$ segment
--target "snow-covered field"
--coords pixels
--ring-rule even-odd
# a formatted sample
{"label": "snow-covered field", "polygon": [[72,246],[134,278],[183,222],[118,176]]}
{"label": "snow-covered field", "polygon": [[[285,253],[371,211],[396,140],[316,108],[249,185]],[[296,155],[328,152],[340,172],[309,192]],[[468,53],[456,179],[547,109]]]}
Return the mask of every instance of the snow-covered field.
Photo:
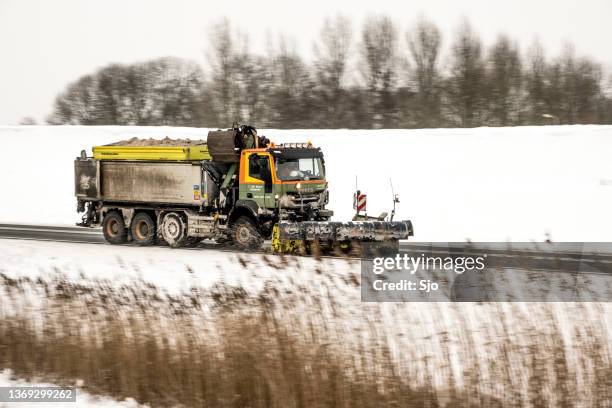
{"label": "snow-covered field", "polygon": [[[370,213],[389,211],[391,202],[390,176],[401,200],[396,219],[411,219],[415,226],[415,240],[426,241],[515,241],[544,240],[548,233],[554,241],[612,241],[612,218],[608,215],[612,202],[612,126],[548,126],[540,127],[410,130],[267,130],[259,131],[278,143],[309,140],[324,149],[331,192],[331,206],[338,220],[351,219],[352,195],[357,175],[359,188],[367,194]],[[0,187],[3,202],[0,208],[0,223],[71,224],[78,220],[73,195],[73,160],[82,149],[131,137],[180,137],[205,138],[208,129],[156,127],[57,127],[35,126],[0,127],[0,149],[4,153],[0,165]]]}

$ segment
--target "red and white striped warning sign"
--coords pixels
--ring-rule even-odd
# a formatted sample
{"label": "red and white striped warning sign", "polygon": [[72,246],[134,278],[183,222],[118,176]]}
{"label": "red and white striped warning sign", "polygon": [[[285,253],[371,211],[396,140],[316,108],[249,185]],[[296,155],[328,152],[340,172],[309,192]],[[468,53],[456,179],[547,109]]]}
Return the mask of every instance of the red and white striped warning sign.
{"label": "red and white striped warning sign", "polygon": [[367,198],[366,194],[357,194],[356,197],[357,197],[356,204],[356,208],[358,212],[361,211],[365,211],[366,209],[367,202]]}

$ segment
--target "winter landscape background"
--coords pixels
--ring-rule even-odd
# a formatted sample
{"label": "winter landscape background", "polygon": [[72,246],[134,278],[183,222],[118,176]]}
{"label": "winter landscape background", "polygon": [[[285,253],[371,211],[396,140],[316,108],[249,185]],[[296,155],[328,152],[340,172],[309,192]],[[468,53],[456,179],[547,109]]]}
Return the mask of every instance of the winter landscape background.
{"label": "winter landscape background", "polygon": [[[5,55],[0,83],[0,231],[38,230],[34,238],[7,234],[0,238],[0,386],[53,384],[78,387],[77,406],[351,407],[534,406],[610,406],[612,402],[612,305],[607,302],[555,302],[553,285],[588,298],[612,298],[609,259],[597,264],[589,251],[608,247],[612,239],[612,76],[608,43],[610,6],[606,0],[489,3],[479,0],[398,3],[392,1],[228,2],[164,2],[107,0],[103,2],[0,0],[0,47]],[[205,138],[209,129],[229,128],[234,123],[248,123],[276,143],[310,141],[324,151],[334,220],[350,220],[355,188],[367,194],[369,216],[392,209],[392,190],[401,196],[395,219],[413,221],[416,242],[498,242],[513,250],[519,242],[533,260],[545,253],[560,265],[572,252],[551,253],[556,242],[578,242],[578,269],[526,269],[516,253],[508,251],[515,266],[494,268],[491,273],[504,288],[517,286],[509,276],[517,274],[551,302],[362,302],[360,260],[343,257],[275,255],[265,251],[249,253],[205,242],[194,248],[115,246],[104,242],[48,238],[79,221],[74,194],[73,162],[82,150],[128,138]],[[581,248],[580,242],[602,243]]]}

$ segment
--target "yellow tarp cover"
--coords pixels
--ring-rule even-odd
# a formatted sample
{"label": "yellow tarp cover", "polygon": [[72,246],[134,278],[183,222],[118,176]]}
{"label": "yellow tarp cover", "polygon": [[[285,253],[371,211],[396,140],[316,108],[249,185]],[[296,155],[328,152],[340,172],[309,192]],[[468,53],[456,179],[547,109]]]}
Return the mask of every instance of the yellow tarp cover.
{"label": "yellow tarp cover", "polygon": [[93,157],[97,160],[131,160],[154,161],[189,161],[212,160],[206,145],[201,146],[97,146],[93,147]]}

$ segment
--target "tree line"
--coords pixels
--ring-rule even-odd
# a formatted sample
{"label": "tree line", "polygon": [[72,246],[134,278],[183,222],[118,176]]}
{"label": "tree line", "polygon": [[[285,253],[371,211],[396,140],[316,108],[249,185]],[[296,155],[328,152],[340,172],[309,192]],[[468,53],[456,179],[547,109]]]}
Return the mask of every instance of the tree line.
{"label": "tree line", "polygon": [[312,58],[307,62],[284,35],[269,44],[267,54],[252,53],[247,34],[235,29],[229,20],[223,19],[211,29],[206,67],[179,58],[165,58],[129,65],[112,64],[71,83],[56,99],[48,122],[53,124],[116,125],[156,125],[226,127],[235,122],[248,123],[267,128],[409,128],[499,126],[553,124],[612,123],[612,100],[601,64],[589,58],[577,56],[572,46],[567,45],[559,56],[549,58],[537,40],[525,50],[506,35],[499,35],[492,45],[486,46],[467,20],[463,21],[454,34],[447,55],[442,55],[443,40],[440,29],[428,19],[421,18],[404,33],[389,16],[369,16],[358,33],[354,33],[350,19],[338,16],[326,19],[314,44]]}

